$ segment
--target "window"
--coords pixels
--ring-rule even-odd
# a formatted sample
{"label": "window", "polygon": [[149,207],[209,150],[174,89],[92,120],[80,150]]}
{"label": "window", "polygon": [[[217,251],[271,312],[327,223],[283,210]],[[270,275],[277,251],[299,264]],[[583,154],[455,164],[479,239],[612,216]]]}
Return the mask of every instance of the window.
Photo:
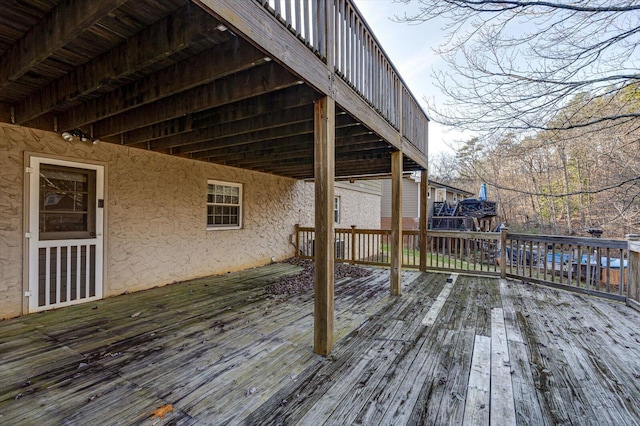
{"label": "window", "polygon": [[337,224],[341,223],[340,222],[340,201],[341,201],[339,196],[335,197],[334,198],[334,222]]}
{"label": "window", "polygon": [[242,185],[240,184],[208,180],[207,193],[207,229],[238,229],[242,227]]}
{"label": "window", "polygon": [[432,198],[431,197],[431,195],[432,191],[431,188],[428,188],[428,199]]}
{"label": "window", "polygon": [[44,240],[74,238],[95,238],[96,192],[95,184],[96,174],[94,170],[77,169],[68,167],[42,164],[40,168],[39,187],[39,228],[40,238]]}

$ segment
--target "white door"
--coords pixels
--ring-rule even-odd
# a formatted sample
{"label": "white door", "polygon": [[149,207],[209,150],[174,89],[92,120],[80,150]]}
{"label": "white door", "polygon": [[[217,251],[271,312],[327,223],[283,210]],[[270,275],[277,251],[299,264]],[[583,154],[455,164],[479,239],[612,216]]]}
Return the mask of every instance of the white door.
{"label": "white door", "polygon": [[60,160],[31,157],[28,171],[29,181],[29,227],[26,235],[29,249],[28,271],[29,281],[29,312],[33,312],[75,304],[102,298],[103,286],[104,166],[87,164]]}

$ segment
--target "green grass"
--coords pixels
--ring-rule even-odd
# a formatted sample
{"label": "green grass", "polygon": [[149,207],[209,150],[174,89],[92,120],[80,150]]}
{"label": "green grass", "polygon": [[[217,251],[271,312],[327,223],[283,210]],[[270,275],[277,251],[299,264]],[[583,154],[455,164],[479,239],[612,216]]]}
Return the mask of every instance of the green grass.
{"label": "green grass", "polygon": [[[441,254],[428,252],[426,258],[427,267],[437,267],[463,270],[488,271],[493,270],[494,265],[476,263],[472,263]],[[403,248],[403,264],[418,266],[420,258],[420,253],[418,250]],[[381,248],[383,256],[387,257],[390,256],[390,247],[384,243]]]}

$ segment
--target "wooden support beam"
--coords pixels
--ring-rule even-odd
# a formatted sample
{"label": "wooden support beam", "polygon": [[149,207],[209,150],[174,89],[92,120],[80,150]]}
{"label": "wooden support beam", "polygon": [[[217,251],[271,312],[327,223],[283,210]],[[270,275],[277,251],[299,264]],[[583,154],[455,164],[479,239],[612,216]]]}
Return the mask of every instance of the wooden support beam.
{"label": "wooden support beam", "polygon": [[33,68],[48,58],[57,51],[81,35],[94,24],[129,0],[104,0],[100,1],[86,0],[68,0],[59,2],[58,6],[42,21],[33,26],[24,36],[0,57],[0,92],[24,75]]}
{"label": "wooden support beam", "polygon": [[[282,138],[284,139],[270,141],[267,143],[251,143],[246,145],[224,148],[217,150],[215,155],[210,156],[209,159],[216,162],[221,161],[240,161],[244,159],[258,158],[284,160],[305,157],[310,154],[313,158],[313,147],[311,143],[301,143],[293,138]],[[336,137],[336,158],[339,158],[341,154],[350,154],[356,152],[366,154],[372,151],[377,151],[382,149],[387,145],[368,135],[362,135],[360,136],[347,138],[349,144],[338,145],[338,141]]]}
{"label": "wooden support beam", "polygon": [[[366,175],[383,176],[387,177],[390,175],[389,158],[384,160],[362,161],[363,160],[346,162],[340,161],[336,161],[335,172],[336,178],[349,178],[355,176]],[[304,163],[294,166],[279,166],[277,163],[272,165],[266,165],[259,170],[262,171],[298,179],[313,179],[313,163],[303,164]]]}
{"label": "wooden support beam", "polygon": [[401,288],[402,246],[402,181],[403,163],[403,155],[401,151],[395,151],[391,153],[391,167],[392,179],[391,188],[392,192],[391,199],[392,203],[391,207],[392,211],[390,243],[391,247],[391,295],[401,295]]}
{"label": "wooden support beam", "polygon": [[[236,167],[245,168],[245,167],[258,166],[272,162],[280,166],[294,166],[300,163],[306,164],[311,164],[314,160],[313,151],[310,146],[308,150],[303,151],[288,158],[284,156],[280,157],[262,159],[254,157],[249,157],[234,164]],[[352,163],[367,162],[371,164],[377,161],[388,162],[390,155],[389,148],[385,147],[366,151],[340,152],[339,155],[336,149],[335,157],[337,162],[350,162]]]}
{"label": "wooden support beam", "polygon": [[[72,70],[59,79],[50,83],[16,105],[16,122],[20,124],[26,123],[54,109],[64,110],[100,93],[105,87],[118,86],[120,82],[152,64],[165,59],[191,46],[196,42],[202,44],[202,39],[220,32],[215,29],[215,21],[210,15],[198,8],[185,6],[92,60]],[[119,96],[130,92],[138,98],[141,86],[152,87],[154,91],[169,84],[186,79],[202,78],[196,74],[211,73],[212,67],[233,56],[234,46],[226,46],[223,52],[213,50],[203,52],[195,57],[177,64],[162,72],[145,78],[143,85],[136,81],[136,90],[117,91]],[[256,49],[248,49],[256,59],[265,56]],[[238,45],[237,39],[233,39],[232,45]]]}
{"label": "wooden support beam", "polygon": [[10,104],[0,102],[0,122],[11,123],[12,123],[12,119],[13,115],[12,108]]}
{"label": "wooden support beam", "polygon": [[133,130],[122,135],[122,142],[127,145],[132,145],[191,132],[197,128],[210,127],[246,120],[272,112],[301,107],[308,105],[311,109],[309,116],[311,121],[313,116],[312,107],[313,102],[318,95],[307,86],[303,85],[297,85],[274,93],[269,93],[229,104],[180,117],[156,124]]}
{"label": "wooden support beam", "polygon": [[[228,147],[245,145],[249,143],[264,142],[271,142],[276,139],[287,138],[304,143],[306,134],[309,141],[313,139],[314,123],[308,122],[303,122],[289,125],[276,128],[228,137],[209,139],[203,138],[197,143],[180,146],[180,152],[190,152],[192,158],[207,158],[216,154],[217,149]],[[336,136],[343,137],[348,137],[369,134],[367,129],[351,121],[350,117],[341,116],[338,120],[342,122],[334,127],[336,130]]]}
{"label": "wooden support beam", "polygon": [[[227,140],[230,145],[235,146],[234,139],[249,143],[278,138],[284,136],[294,136],[302,134],[313,134],[313,105],[310,103],[301,107],[279,110],[226,123],[213,123],[209,126],[205,123],[200,122],[198,128],[191,131],[150,141],[150,149],[159,150],[169,148],[181,148],[181,152],[194,152],[201,151],[211,148],[212,144],[217,145],[215,141]],[[146,147],[145,142],[131,145],[135,147]],[[233,109],[232,104],[228,109]]]}
{"label": "wooden support beam", "polygon": [[333,346],[334,308],[334,219],[333,215],[335,167],[334,147],[335,117],[335,101],[329,97],[323,97],[315,102],[315,120],[314,143],[315,160],[314,164],[315,184],[315,267],[314,285],[315,295],[314,322],[314,352],[323,355],[328,355]]}
{"label": "wooden support beam", "polygon": [[[98,122],[94,129],[98,137],[105,137],[113,134],[104,123],[100,123],[99,120],[125,113],[127,117],[135,116],[137,111],[144,107],[152,107],[156,110],[162,109],[160,104],[163,100],[174,105],[186,104],[196,101],[196,96],[221,96],[207,93],[214,87],[219,90],[220,83],[235,84],[257,88],[261,82],[255,79],[286,78],[283,71],[274,71],[273,63],[266,66],[256,66],[266,62],[262,53],[253,48],[236,50],[232,49],[206,51],[205,54],[193,57],[110,92],[99,98],[91,100],[59,116],[58,121],[61,129],[79,128],[90,123]],[[288,76],[289,83],[285,87],[293,85],[294,77]],[[182,114],[196,112],[193,110],[185,110]],[[181,103],[177,97],[185,98]],[[248,79],[238,81],[241,77]],[[226,93],[231,91],[226,87]]]}
{"label": "wooden support beam", "polygon": [[421,170],[420,191],[420,208],[419,227],[420,233],[419,238],[420,260],[419,267],[420,271],[425,272],[427,263],[427,239],[428,217],[428,175],[427,170]]}
{"label": "wooden support beam", "polygon": [[191,113],[197,112],[293,86],[299,83],[298,77],[294,76],[275,64],[271,62],[264,65],[220,79],[208,84],[195,87],[191,89],[145,104],[134,109],[134,106],[120,105],[111,112],[116,115],[111,116],[101,108],[97,110],[76,111],[69,113],[62,114],[59,119],[59,128],[76,128],[93,122],[95,136],[103,138],[175,118]]}

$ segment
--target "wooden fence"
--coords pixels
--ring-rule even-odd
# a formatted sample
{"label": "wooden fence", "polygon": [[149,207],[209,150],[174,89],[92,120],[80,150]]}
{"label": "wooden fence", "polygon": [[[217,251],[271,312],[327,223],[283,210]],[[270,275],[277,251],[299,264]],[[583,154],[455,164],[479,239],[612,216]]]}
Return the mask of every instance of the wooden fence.
{"label": "wooden fence", "polygon": [[[427,270],[457,272],[508,277],[623,301],[629,299],[631,304],[640,305],[640,239],[633,241],[507,233],[440,231],[429,231],[426,243],[426,265]],[[391,230],[359,229],[352,227],[335,229],[335,262],[391,267],[390,241]],[[419,231],[403,231],[403,268],[420,268],[420,250]],[[296,238],[297,256],[304,258],[313,258],[315,236],[313,228],[297,227]]]}

